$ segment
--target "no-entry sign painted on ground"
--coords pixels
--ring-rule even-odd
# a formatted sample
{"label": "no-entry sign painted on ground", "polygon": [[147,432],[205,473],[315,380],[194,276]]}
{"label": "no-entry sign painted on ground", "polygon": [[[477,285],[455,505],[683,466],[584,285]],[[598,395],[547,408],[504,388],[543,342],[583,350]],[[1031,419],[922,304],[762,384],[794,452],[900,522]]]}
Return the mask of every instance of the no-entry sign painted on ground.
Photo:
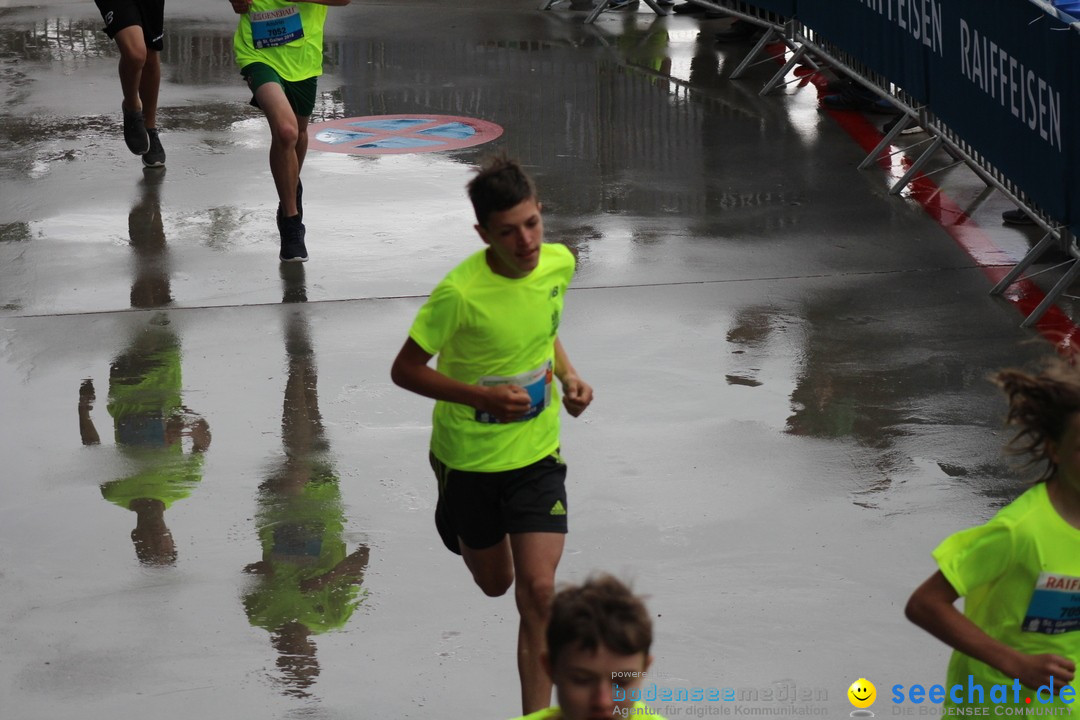
{"label": "no-entry sign painted on ground", "polygon": [[498,138],[504,132],[501,126],[486,121],[458,116],[409,114],[355,117],[314,124],[309,127],[309,148],[322,151],[362,155],[417,153],[453,150],[482,144]]}

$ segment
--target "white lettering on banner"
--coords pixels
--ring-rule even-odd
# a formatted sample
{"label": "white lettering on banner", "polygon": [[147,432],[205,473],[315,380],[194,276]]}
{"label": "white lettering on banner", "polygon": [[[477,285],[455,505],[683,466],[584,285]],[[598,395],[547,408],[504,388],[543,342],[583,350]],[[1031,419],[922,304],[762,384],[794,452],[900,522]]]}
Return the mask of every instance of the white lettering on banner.
{"label": "white lettering on banner", "polygon": [[855,0],[859,3],[876,12],[906,31],[916,40],[928,47],[939,56],[944,57],[942,11],[941,0]]}
{"label": "white lettering on banner", "polygon": [[1061,92],[1033,70],[1028,68],[1005,48],[970,26],[963,17],[960,21],[960,69],[962,74],[985,94],[1005,108],[1022,123],[1059,152],[1063,152],[1062,137],[1062,110],[1063,104]]}

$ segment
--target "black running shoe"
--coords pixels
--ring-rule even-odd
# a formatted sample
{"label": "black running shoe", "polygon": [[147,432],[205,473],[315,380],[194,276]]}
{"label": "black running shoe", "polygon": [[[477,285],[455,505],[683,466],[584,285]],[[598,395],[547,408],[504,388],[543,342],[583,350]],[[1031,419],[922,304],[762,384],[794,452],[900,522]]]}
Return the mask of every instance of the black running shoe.
{"label": "black running shoe", "polygon": [[144,165],[151,168],[164,167],[165,163],[166,155],[159,138],[159,131],[155,128],[148,128],[147,131],[149,139],[149,148],[142,156]]}
{"label": "black running shoe", "polygon": [[142,111],[130,111],[122,109],[123,115],[123,132],[126,145],[133,154],[144,155],[150,148],[150,142]]}
{"label": "black running shoe", "polygon": [[283,262],[306,262],[308,258],[305,242],[306,229],[298,215],[293,217],[281,218],[278,222],[281,244],[279,259]]}

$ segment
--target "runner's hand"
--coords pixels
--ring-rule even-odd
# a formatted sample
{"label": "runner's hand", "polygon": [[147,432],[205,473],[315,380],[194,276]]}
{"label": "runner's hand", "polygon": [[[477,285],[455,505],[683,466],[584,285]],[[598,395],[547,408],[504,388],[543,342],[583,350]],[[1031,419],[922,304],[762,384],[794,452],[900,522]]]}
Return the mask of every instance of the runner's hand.
{"label": "runner's hand", "polygon": [[526,414],[531,406],[531,402],[528,392],[523,388],[516,385],[506,384],[486,388],[483,405],[478,409],[493,416],[501,422],[507,422],[512,421]]}
{"label": "runner's hand", "polygon": [[1075,663],[1069,659],[1055,654],[1041,654],[1035,655],[1021,654],[1014,677],[1018,678],[1023,685],[1033,691],[1050,683],[1050,678],[1053,677],[1053,685],[1055,696],[1059,693],[1061,689],[1070,683],[1075,676]]}
{"label": "runner's hand", "polygon": [[581,415],[593,400],[593,391],[590,385],[575,375],[566,377],[562,381],[564,406],[572,417],[577,417]]}
{"label": "runner's hand", "polygon": [[247,13],[251,8],[253,0],[229,0],[235,13],[240,14]]}

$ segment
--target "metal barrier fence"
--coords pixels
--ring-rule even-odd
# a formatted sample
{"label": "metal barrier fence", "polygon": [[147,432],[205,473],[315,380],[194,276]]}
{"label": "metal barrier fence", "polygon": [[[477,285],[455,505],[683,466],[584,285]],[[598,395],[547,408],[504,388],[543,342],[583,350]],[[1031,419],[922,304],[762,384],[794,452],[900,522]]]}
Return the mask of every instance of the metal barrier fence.
{"label": "metal barrier fence", "polygon": [[[1046,250],[1055,245],[1073,256],[1072,265],[1039,307],[1024,320],[1024,326],[1033,325],[1080,273],[1080,250],[1075,239],[1080,230],[1080,136],[1072,129],[1080,119],[1080,74],[1072,70],[1080,56],[1080,24],[1042,0],[822,0],[688,0],[695,4],[761,26],[765,34],[729,77],[739,79],[752,65],[775,61],[765,46],[782,41],[791,55],[760,91],[764,95],[781,85],[796,63],[817,69],[812,58],[818,57],[893,103],[905,116],[858,167],[863,170],[876,162],[906,126],[917,121],[932,138],[890,192],[899,194],[941,149],[970,167],[983,181],[1016,202],[1047,234],[991,292],[1002,292]],[[610,0],[600,0],[589,21],[605,8]],[[547,0],[545,10],[561,0]],[[653,0],[645,1],[660,13]]]}

